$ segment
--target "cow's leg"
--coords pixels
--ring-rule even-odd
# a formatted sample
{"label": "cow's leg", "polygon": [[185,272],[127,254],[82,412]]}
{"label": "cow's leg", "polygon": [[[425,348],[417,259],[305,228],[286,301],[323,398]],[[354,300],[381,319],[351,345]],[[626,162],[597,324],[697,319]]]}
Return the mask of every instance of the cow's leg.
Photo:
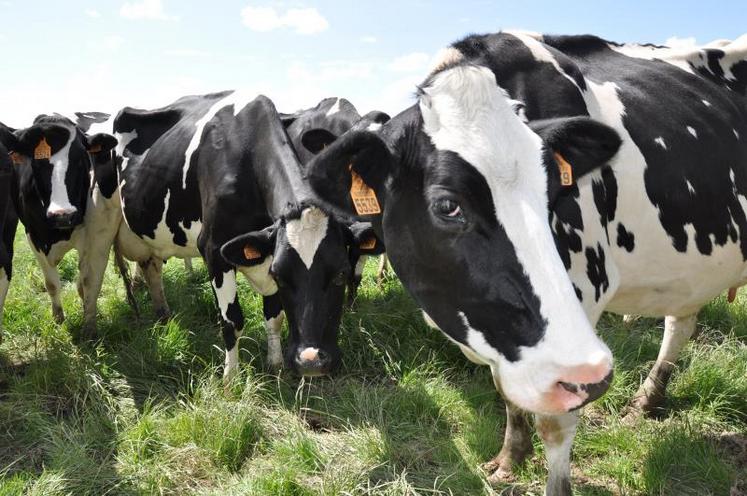
{"label": "cow's leg", "polygon": [[570,476],[570,455],[578,421],[578,411],[555,416],[535,415],[535,423],[538,433],[544,444],[548,468],[548,478],[545,492],[545,496],[568,496],[572,495]]}
{"label": "cow's leg", "polygon": [[152,256],[151,258],[143,262],[138,262],[138,265],[141,270],[146,283],[149,289],[154,308],[155,313],[159,321],[166,322],[171,314],[164,292],[162,272],[163,272],[163,260]]}
{"label": "cow's leg", "polygon": [[278,293],[263,297],[263,309],[265,321],[265,326],[267,334],[268,350],[267,359],[269,367],[272,371],[278,371],[282,368],[283,360],[281,342],[281,330],[285,315]]}
{"label": "cow's leg", "polygon": [[358,289],[361,283],[363,273],[368,256],[364,255],[361,255],[356,262],[353,273],[352,273],[348,282],[348,286],[347,303],[348,307],[352,307],[357,297]]}
{"label": "cow's leg", "polygon": [[143,288],[146,284],[145,280],[145,276],[140,264],[136,264],[134,273],[132,279],[132,290]]}
{"label": "cow's leg", "polygon": [[0,342],[2,342],[3,328],[3,313],[5,300],[7,295],[10,283],[10,278],[9,269],[3,266],[0,266]]}
{"label": "cow's leg", "polygon": [[224,381],[226,385],[238,371],[238,340],[241,336],[244,324],[244,319],[238,299],[236,275],[236,270],[219,259],[219,252],[205,257],[218,307],[222,318],[222,331],[226,353],[224,372]]}
{"label": "cow's leg", "polygon": [[60,291],[61,291],[61,280],[55,264],[42,252],[37,251],[30,238],[27,236],[28,242],[32,250],[43,273],[45,281],[45,286],[51,300],[53,316],[56,323],[61,324],[65,319],[64,311],[62,307]]}
{"label": "cow's leg", "polygon": [[379,283],[383,280],[386,275],[387,271],[387,267],[389,264],[387,255],[384,252],[380,257],[379,266],[377,272],[377,280]]}
{"label": "cow's leg", "polygon": [[660,350],[656,362],[634,397],[632,406],[648,414],[660,412],[664,405],[666,388],[678,356],[696,329],[697,313],[692,315],[684,317],[666,316],[665,321],[665,329]]}
{"label": "cow's leg", "polygon": [[192,259],[190,258],[185,258],[184,261],[184,265],[185,269],[188,274],[193,274],[193,268]]}
{"label": "cow's leg", "polygon": [[483,469],[490,474],[488,480],[492,484],[512,479],[513,467],[521,464],[533,451],[533,446],[531,440],[531,427],[529,418],[526,413],[506,401],[506,424],[502,448],[498,455],[490,461],[483,465]]}

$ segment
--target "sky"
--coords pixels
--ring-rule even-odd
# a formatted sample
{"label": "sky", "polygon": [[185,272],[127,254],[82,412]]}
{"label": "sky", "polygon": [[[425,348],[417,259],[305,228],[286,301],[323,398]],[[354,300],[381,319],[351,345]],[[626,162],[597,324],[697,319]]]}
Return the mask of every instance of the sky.
{"label": "sky", "polygon": [[244,89],[271,97],[280,111],[288,112],[313,106],[322,98],[332,96],[349,98],[362,113],[376,109],[395,114],[412,104],[415,87],[427,74],[432,59],[440,49],[466,35],[512,29],[561,34],[593,33],[613,41],[688,44],[703,43],[720,38],[734,39],[747,31],[747,3],[743,0],[714,2],[638,0],[594,1],[470,0],[450,1],[403,0],[215,0],[211,2],[191,0],[0,0],[0,121],[14,127],[25,127],[40,113],[87,111],[116,112],[123,107],[158,108],[182,96],[231,89]]}

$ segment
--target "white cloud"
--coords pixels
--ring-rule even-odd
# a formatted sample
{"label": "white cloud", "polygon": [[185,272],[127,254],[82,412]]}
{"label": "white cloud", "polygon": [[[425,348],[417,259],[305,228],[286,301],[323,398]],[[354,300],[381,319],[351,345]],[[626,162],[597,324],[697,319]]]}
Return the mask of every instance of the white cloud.
{"label": "white cloud", "polygon": [[250,29],[259,32],[267,32],[281,28],[292,28],[296,33],[307,35],[316,34],[326,30],[329,26],[328,21],[314,8],[299,8],[289,9],[284,12],[279,12],[273,7],[257,7],[249,5],[245,7],[241,12],[242,23]]}
{"label": "white cloud", "polygon": [[212,56],[212,52],[204,50],[192,49],[168,49],[164,51],[164,55],[168,56],[183,57],[197,58],[198,57],[208,57]]}
{"label": "white cloud", "polygon": [[407,72],[419,72],[427,69],[432,56],[426,53],[420,52],[416,52],[408,54],[395,58],[388,66],[389,70],[396,72],[406,73]]}
{"label": "white cloud", "polygon": [[697,46],[696,40],[697,39],[693,37],[681,38],[674,36],[667,39],[664,43],[666,46],[677,49],[682,49],[693,48]]}
{"label": "white cloud", "polygon": [[87,17],[92,18],[100,18],[102,14],[98,11],[94,9],[86,9],[84,12]]}
{"label": "white cloud", "polygon": [[360,38],[360,41],[364,43],[368,43],[370,44],[377,43],[378,39],[374,36],[369,36],[371,35],[367,36],[364,36]]}
{"label": "white cloud", "polygon": [[141,1],[128,2],[123,5],[120,10],[120,15],[125,18],[136,20],[176,20],[176,17],[167,14],[161,0],[139,0]]}

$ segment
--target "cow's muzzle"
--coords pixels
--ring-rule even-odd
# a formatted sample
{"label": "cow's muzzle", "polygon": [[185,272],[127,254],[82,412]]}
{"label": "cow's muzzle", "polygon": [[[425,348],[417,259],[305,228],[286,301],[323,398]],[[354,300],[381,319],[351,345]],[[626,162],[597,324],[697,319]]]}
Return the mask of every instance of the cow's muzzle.
{"label": "cow's muzzle", "polygon": [[299,374],[306,376],[319,376],[328,374],[331,370],[333,361],[330,354],[320,349],[312,347],[308,347],[300,350],[296,355],[294,359],[294,365]]}

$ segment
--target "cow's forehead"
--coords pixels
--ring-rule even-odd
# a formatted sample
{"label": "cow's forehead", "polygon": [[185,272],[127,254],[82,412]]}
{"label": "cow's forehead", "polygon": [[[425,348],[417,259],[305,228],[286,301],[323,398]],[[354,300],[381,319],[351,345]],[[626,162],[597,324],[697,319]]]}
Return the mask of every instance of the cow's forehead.
{"label": "cow's forehead", "polygon": [[286,220],[285,226],[287,239],[290,246],[297,253],[307,269],[310,269],[322,242],[327,235],[330,221],[328,215],[320,209],[316,207],[307,207],[301,211],[300,217]]}

